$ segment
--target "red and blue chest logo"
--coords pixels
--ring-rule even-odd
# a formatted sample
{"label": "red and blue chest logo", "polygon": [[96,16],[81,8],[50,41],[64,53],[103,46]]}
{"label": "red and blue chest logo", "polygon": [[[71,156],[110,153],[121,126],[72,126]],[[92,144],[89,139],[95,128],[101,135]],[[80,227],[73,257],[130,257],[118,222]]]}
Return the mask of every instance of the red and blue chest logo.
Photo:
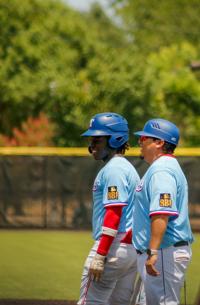
{"label": "red and blue chest logo", "polygon": [[98,180],[94,182],[93,186],[92,191],[95,192],[99,189],[100,184],[100,180],[99,182]]}
{"label": "red and blue chest logo", "polygon": [[139,184],[138,184],[136,188],[136,192],[138,192],[142,191],[144,183],[144,182],[142,179]]}

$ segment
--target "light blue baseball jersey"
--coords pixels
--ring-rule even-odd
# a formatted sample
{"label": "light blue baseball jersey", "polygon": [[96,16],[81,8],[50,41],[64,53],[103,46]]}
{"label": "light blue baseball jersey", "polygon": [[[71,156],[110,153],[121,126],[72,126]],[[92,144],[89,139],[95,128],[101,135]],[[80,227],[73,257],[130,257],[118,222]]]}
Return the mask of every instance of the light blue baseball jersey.
{"label": "light blue baseball jersey", "polygon": [[93,227],[93,239],[98,240],[102,233],[102,228],[106,207],[111,206],[124,206],[123,209],[118,230],[118,232],[125,232],[132,227],[132,216],[133,206],[135,194],[135,189],[139,181],[139,177],[135,169],[131,163],[125,158],[120,156],[114,156],[99,172],[94,182],[93,189],[93,217],[92,221]]}
{"label": "light blue baseball jersey", "polygon": [[179,241],[187,241],[192,242],[193,238],[190,226],[188,212],[188,187],[186,179],[177,160],[170,156],[164,155],[154,161],[147,171],[136,189],[136,195],[133,213],[133,244],[135,248],[141,251],[144,251],[149,248],[149,244],[151,231],[151,222],[150,217],[154,215],[164,214],[169,216],[169,221],[162,241],[161,248],[169,247]]}

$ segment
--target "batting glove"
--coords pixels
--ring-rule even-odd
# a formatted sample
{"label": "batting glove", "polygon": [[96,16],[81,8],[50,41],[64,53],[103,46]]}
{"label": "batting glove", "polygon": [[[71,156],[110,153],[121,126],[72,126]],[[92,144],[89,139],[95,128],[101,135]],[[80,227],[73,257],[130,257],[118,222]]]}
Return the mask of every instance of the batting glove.
{"label": "batting glove", "polygon": [[90,266],[89,273],[92,277],[94,281],[98,282],[99,281],[104,270],[104,268],[106,256],[101,255],[97,253],[93,259]]}

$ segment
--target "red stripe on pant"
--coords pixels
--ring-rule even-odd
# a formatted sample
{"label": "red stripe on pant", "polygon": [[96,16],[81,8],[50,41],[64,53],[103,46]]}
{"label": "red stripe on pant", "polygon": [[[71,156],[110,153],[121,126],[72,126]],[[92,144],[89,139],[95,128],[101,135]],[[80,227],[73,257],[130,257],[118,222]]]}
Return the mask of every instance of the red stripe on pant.
{"label": "red stripe on pant", "polygon": [[83,299],[82,303],[80,304],[83,305],[84,305],[86,300],[86,298],[89,288],[91,281],[91,276],[89,276],[87,284],[85,288]]}

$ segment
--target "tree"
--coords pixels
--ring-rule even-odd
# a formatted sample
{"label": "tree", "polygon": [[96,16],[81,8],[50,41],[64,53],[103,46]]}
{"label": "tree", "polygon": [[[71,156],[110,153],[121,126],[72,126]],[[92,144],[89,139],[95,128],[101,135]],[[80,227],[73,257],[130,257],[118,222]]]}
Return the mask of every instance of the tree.
{"label": "tree", "polygon": [[0,135],[0,145],[3,146],[52,146],[53,144],[52,140],[54,133],[54,126],[50,121],[45,114],[41,113],[40,113],[39,117],[35,118],[30,117],[26,120],[28,121],[23,122],[21,127],[19,128],[13,128],[11,137]]}
{"label": "tree", "polygon": [[199,145],[199,135],[198,131],[200,127],[200,83],[198,79],[192,71],[190,67],[190,62],[191,58],[197,59],[198,55],[197,50],[192,45],[185,42],[179,46],[175,45],[161,48],[160,52],[154,53],[147,57],[146,68],[143,80],[143,85],[145,89],[145,92],[149,92],[148,101],[148,105],[152,116],[166,118],[176,123],[181,128],[181,140],[184,145]]}
{"label": "tree", "polygon": [[[111,111],[120,113],[128,119],[131,131],[141,128],[142,124],[151,117],[158,116],[175,119],[181,123],[184,116],[184,127],[187,131],[184,138],[185,143],[199,145],[200,141],[196,131],[199,126],[199,78],[189,68],[190,62],[197,60],[199,36],[199,19],[196,23],[195,28],[191,36],[187,26],[194,24],[190,14],[196,16],[195,5],[195,0],[187,1],[193,5],[186,4],[186,0],[181,1],[184,9],[188,8],[188,16],[187,21],[182,20],[180,12],[176,19],[180,20],[180,32],[174,38],[175,28],[175,21],[172,17],[172,9],[167,3],[173,4],[173,11],[178,13],[180,6],[180,0],[174,2],[161,0],[161,2],[133,1],[114,1],[122,4],[118,11],[124,19],[121,23],[109,18],[99,6],[94,5],[89,12],[82,13],[73,10],[60,1],[52,0],[28,0],[24,1],[14,0],[0,0],[0,26],[1,30],[0,43],[0,89],[1,93],[0,102],[0,133],[10,138],[13,134],[13,128],[18,128],[30,117],[37,118],[41,112],[46,114],[55,126],[55,132],[53,138],[54,144],[60,146],[75,146],[86,145],[79,135],[87,128],[91,116],[99,112]],[[166,26],[161,24],[161,20],[166,20]]]}
{"label": "tree", "polygon": [[139,52],[148,53],[158,51],[160,47],[167,46],[171,44],[179,44],[185,41],[197,46],[199,49],[200,43],[200,38],[199,34],[200,30],[200,6],[198,0],[175,0],[177,1],[169,0],[159,0],[161,1],[154,0],[150,1],[146,0],[110,0],[117,14],[122,17],[122,22],[127,32],[135,45],[139,50]]}
{"label": "tree", "polygon": [[[93,104],[96,97],[96,85],[91,82],[88,71],[96,60],[101,66],[101,59],[108,53],[112,62],[112,56],[120,54],[120,49],[124,48],[127,44],[120,29],[107,17],[99,7],[94,6],[90,13],[82,13],[74,11],[59,1],[47,0],[29,0],[25,1],[13,0],[4,1],[0,0],[0,26],[2,30],[1,41],[0,63],[2,68],[0,74],[1,105],[0,120],[0,132],[11,137],[13,127],[17,127],[30,116],[37,117],[41,111],[46,112],[52,119],[57,126],[54,140],[57,145],[75,145],[80,144],[80,134],[85,125],[88,117],[94,110],[103,109],[103,97],[95,103],[99,107],[95,108]],[[96,75],[98,75],[100,67],[96,65]],[[116,47],[117,53],[112,51],[112,46]],[[99,92],[103,90],[98,88]]]}

